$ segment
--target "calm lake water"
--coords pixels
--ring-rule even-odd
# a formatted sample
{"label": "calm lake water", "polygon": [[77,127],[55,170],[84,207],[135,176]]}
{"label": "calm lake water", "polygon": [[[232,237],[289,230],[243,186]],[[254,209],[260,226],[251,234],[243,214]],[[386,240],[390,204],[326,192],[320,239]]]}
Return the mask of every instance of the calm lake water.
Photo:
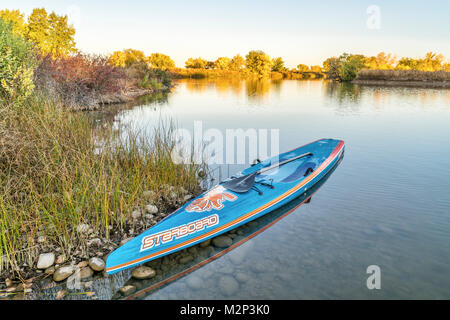
{"label": "calm lake water", "polygon": [[[157,290],[140,295],[140,299],[393,299],[403,298],[450,299],[450,90],[361,86],[320,81],[236,81],[182,80],[170,94],[144,102],[139,106],[120,111],[110,116],[124,124],[132,123],[142,130],[150,130],[160,117],[171,117],[179,127],[193,130],[194,121],[202,121],[203,130],[215,127],[225,134],[225,129],[279,129],[279,151],[283,152],[321,138],[343,139],[346,143],[345,158],[308,204],[304,204],[285,217],[233,250]],[[366,285],[367,269],[372,264],[381,268],[381,290],[369,290]],[[217,179],[224,178],[242,169],[247,165],[223,165],[214,171]]]}

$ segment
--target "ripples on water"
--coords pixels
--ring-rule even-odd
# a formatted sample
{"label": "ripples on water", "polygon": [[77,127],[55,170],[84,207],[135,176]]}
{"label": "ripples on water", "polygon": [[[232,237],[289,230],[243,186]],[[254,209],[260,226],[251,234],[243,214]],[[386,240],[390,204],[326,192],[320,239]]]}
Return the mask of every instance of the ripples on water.
{"label": "ripples on water", "polygon": [[[450,90],[417,88],[373,87],[317,81],[234,81],[182,80],[170,94],[109,115],[123,124],[134,123],[143,130],[149,130],[162,115],[174,119],[178,126],[192,130],[194,120],[202,120],[204,128],[232,129],[239,128],[280,129],[280,152],[288,150],[320,138],[338,138],[346,141],[345,159],[308,205],[301,206],[288,216],[262,233],[231,252],[157,291],[140,297],[147,299],[185,299],[237,298],[283,299],[432,298],[450,298],[450,150]],[[378,265],[381,269],[381,290],[368,290],[366,286],[366,270],[369,265]],[[229,165],[216,170],[224,177],[241,169],[247,165]],[[232,277],[237,284],[237,289],[227,289],[218,282],[222,276]],[[197,278],[203,280],[199,291],[191,289]],[[232,255],[244,255],[238,268]],[[104,298],[110,298],[114,292],[105,288]]]}

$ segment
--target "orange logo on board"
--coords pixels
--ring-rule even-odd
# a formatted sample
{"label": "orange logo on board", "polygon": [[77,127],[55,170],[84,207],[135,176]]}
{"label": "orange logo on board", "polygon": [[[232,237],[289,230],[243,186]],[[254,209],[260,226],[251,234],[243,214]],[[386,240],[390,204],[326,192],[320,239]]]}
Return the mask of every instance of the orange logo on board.
{"label": "orange logo on board", "polygon": [[223,209],[224,205],[223,204],[224,201],[235,201],[237,198],[237,196],[229,192],[225,191],[226,189],[221,186],[217,186],[202,197],[194,200],[186,207],[186,211],[191,212],[198,212],[211,211],[212,209],[219,210]]}

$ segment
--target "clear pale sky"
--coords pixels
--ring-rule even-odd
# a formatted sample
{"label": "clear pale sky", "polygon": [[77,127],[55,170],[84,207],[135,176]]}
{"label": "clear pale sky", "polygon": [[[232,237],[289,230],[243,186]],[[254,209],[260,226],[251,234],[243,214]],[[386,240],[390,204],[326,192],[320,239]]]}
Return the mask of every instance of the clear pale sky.
{"label": "clear pale sky", "polygon": [[384,1],[347,0],[343,1],[263,0],[253,1],[206,1],[175,1],[165,0],[153,1],[57,0],[40,1],[32,0],[0,0],[0,8],[19,9],[27,15],[36,7],[43,7],[58,14],[68,14],[77,31],[75,38],[78,48],[84,52],[108,54],[116,50],[131,48],[142,50],[148,55],[154,52],[169,54],[179,66],[183,66],[187,58],[200,56],[212,61],[221,56],[232,56],[238,53],[244,56],[250,49],[262,50],[273,57],[282,56],[289,68],[301,63],[320,66],[327,57],[338,55],[344,52],[374,55],[381,51],[392,53],[398,56],[420,57],[429,51],[442,53],[448,61],[450,57],[450,1],[439,0],[417,1],[410,0]]}

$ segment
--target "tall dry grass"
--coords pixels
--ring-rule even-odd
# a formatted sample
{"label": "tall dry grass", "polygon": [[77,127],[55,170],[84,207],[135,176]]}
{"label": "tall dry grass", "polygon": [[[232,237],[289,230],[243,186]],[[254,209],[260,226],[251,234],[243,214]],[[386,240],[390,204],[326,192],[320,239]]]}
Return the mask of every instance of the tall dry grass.
{"label": "tall dry grass", "polygon": [[355,80],[372,80],[395,81],[450,81],[450,72],[442,71],[430,71],[408,70],[375,70],[363,69],[359,71]]}
{"label": "tall dry grass", "polygon": [[[173,190],[185,190],[190,193],[199,192],[198,173],[200,166],[175,164],[171,158],[170,151],[172,146],[169,138],[173,125],[158,127],[150,138],[135,132],[125,135],[119,130],[108,126],[95,129],[87,115],[68,111],[59,101],[36,93],[22,105],[0,103],[0,270],[12,270],[16,275],[35,263],[38,253],[60,249],[62,254],[69,258],[75,252],[87,252],[86,236],[76,231],[79,224],[88,224],[99,238],[109,239],[122,233],[134,223],[129,213],[137,207],[147,203],[142,192],[149,190],[155,191],[152,202],[160,206],[176,206],[178,200],[173,198]],[[45,239],[41,244],[37,239]]]}

